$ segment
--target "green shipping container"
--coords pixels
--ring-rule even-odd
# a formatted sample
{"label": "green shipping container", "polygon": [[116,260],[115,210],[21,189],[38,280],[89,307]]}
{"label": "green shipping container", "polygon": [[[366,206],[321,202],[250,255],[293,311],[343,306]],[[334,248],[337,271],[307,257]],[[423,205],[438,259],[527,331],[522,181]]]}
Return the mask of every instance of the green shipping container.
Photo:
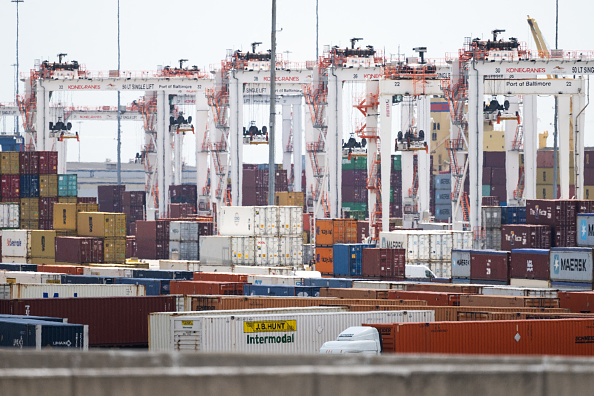
{"label": "green shipping container", "polygon": [[352,219],[359,221],[362,221],[366,219],[367,217],[367,212],[365,211],[349,211],[345,212],[346,217]]}
{"label": "green shipping container", "polygon": [[348,157],[343,157],[342,160],[342,169],[345,170],[363,170],[367,169],[367,160],[366,156],[351,156],[351,158],[349,161]]}
{"label": "green shipping container", "polygon": [[58,197],[77,197],[77,174],[62,174],[58,176]]}
{"label": "green shipping container", "polygon": [[393,155],[393,170],[400,171],[402,170],[401,155]]}
{"label": "green shipping container", "polygon": [[367,211],[367,203],[357,202],[343,202],[342,206],[344,211]]}
{"label": "green shipping container", "polygon": [[491,196],[491,186],[489,185],[482,185],[482,196]]}

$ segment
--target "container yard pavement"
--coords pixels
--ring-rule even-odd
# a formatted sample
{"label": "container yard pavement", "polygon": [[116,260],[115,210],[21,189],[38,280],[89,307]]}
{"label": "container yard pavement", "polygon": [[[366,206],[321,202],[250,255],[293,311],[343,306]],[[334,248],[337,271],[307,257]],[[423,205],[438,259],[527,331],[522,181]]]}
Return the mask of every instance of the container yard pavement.
{"label": "container yard pavement", "polygon": [[330,356],[318,355],[280,356],[222,355],[187,353],[157,353],[118,351],[68,352],[55,350],[33,351],[0,350],[0,396],[28,396],[33,394],[86,396],[103,395],[113,396],[139,394],[145,395],[182,394],[237,395],[246,393],[290,396],[339,394],[343,396],[368,394],[373,396],[408,394],[433,396],[459,394],[543,396],[565,394],[589,394],[594,384],[594,358],[528,357],[524,358],[411,355],[389,356]]}

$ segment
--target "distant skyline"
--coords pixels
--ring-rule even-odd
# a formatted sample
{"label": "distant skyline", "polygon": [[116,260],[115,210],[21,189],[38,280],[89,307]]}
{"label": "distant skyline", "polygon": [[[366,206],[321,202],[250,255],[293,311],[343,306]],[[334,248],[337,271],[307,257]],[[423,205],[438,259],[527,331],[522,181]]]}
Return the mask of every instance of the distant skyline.
{"label": "distant skyline", "polygon": [[[536,19],[550,48],[555,45],[555,1],[514,1],[504,0],[494,3],[471,3],[460,1],[389,2],[383,1],[327,1],[319,0],[319,41],[320,55],[327,45],[347,46],[351,37],[362,37],[361,46],[372,45],[387,56],[400,54],[413,55],[412,47],[428,46],[427,57],[443,59],[447,53],[454,54],[463,46],[465,37],[489,38],[493,29],[505,29],[504,38],[515,37],[532,49],[536,49],[526,19],[527,14]],[[251,42],[262,41],[259,51],[270,49],[270,17],[271,1],[254,0],[249,2],[233,0],[222,2],[156,1],[120,0],[122,70],[156,70],[158,66],[177,65],[180,58],[188,59],[187,64],[206,69],[218,67],[229,50],[249,50]],[[19,5],[20,33],[20,73],[25,76],[38,60],[57,61],[57,53],[67,53],[67,61],[76,60],[91,71],[117,69],[117,0],[97,2],[23,0]],[[277,29],[277,53],[292,61],[301,62],[315,60],[315,0],[307,0],[300,2],[277,2]],[[594,51],[594,35],[588,34],[594,7],[594,2],[579,0],[570,3],[559,2],[559,49]],[[116,122],[74,122],[75,129],[81,131],[81,143],[69,142],[68,161],[76,161],[80,155],[82,161],[103,161],[107,158],[116,159]],[[16,3],[6,0],[0,0],[0,13],[0,103],[13,102],[16,55]],[[133,157],[143,143],[142,123],[123,122],[123,161]],[[61,94],[52,99],[79,106],[116,105],[115,93],[77,95]],[[552,109],[546,100],[539,110],[539,132],[549,129],[552,143]],[[586,145],[594,145],[594,114],[589,106],[586,110]],[[184,150],[187,163],[194,164],[195,141],[190,136]],[[245,161],[261,158],[267,148],[246,150]],[[14,123],[12,118],[0,119],[0,131],[13,133]],[[139,92],[122,96],[122,102],[127,104],[143,94]],[[279,144],[276,159],[282,158]]]}

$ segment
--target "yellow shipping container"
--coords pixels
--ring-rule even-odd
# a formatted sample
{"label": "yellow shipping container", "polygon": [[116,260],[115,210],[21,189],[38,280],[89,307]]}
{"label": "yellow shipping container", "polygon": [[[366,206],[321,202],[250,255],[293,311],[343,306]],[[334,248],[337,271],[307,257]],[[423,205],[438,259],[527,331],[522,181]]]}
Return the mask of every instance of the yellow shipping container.
{"label": "yellow shipping container", "polygon": [[288,205],[291,206],[296,206],[303,207],[304,203],[304,196],[303,192],[291,192],[289,193],[288,194]]}
{"label": "yellow shipping container", "polygon": [[39,220],[31,220],[33,219],[25,220],[21,219],[20,226],[21,229],[30,230],[38,230],[39,228]]}
{"label": "yellow shipping container", "polygon": [[20,203],[20,211],[21,221],[34,220],[39,220],[39,198],[21,198]]}
{"label": "yellow shipping container", "polygon": [[126,245],[126,241],[125,237],[121,237],[117,238],[104,238],[104,263],[125,263]]}
{"label": "yellow shipping container", "polygon": [[39,183],[40,189],[39,193],[40,197],[58,197],[58,174],[40,174],[39,177]]}
{"label": "yellow shipping container", "polygon": [[31,256],[34,258],[46,258],[55,259],[55,243],[56,231],[50,230],[35,230],[31,232]]}
{"label": "yellow shipping container", "polygon": [[289,196],[288,198],[289,193],[287,192],[276,192],[275,195],[275,201],[277,206],[288,206],[289,204]]}
{"label": "yellow shipping container", "polygon": [[48,258],[32,257],[30,260],[31,264],[44,265],[55,265],[56,263],[54,258]]}
{"label": "yellow shipping container", "polygon": [[76,207],[77,214],[79,212],[98,212],[98,204],[92,203],[78,203]]}
{"label": "yellow shipping container", "polygon": [[125,214],[117,213],[93,212],[80,212],[77,216],[77,231],[79,236],[88,236],[113,238],[114,237],[126,237],[126,221]]}
{"label": "yellow shipping container", "polygon": [[78,200],[77,197],[59,197],[58,200],[59,203],[72,203],[76,204]]}
{"label": "yellow shipping container", "polygon": [[[537,168],[537,185],[554,185],[554,168]],[[572,166],[570,169],[570,185],[575,185],[575,178],[574,169]],[[558,172],[557,179],[557,183],[560,184],[560,175]]]}
{"label": "yellow shipping container", "polygon": [[20,155],[19,152],[2,152],[0,156],[0,173],[4,174],[8,174],[17,175],[20,173],[20,167],[19,163],[20,159]]}
{"label": "yellow shipping container", "polygon": [[55,230],[56,232],[56,237],[62,237],[73,236],[77,236],[76,230]]}
{"label": "yellow shipping container", "polygon": [[54,230],[69,231],[75,232],[77,228],[77,204],[73,203],[55,203],[53,209],[53,226]]}

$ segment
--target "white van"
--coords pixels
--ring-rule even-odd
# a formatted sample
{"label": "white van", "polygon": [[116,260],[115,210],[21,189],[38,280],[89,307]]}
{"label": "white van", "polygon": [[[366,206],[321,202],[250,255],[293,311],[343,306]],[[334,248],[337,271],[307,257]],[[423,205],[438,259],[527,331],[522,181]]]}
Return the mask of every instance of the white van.
{"label": "white van", "polygon": [[425,265],[421,265],[405,264],[405,276],[408,280],[410,278],[414,279],[418,279],[427,278],[427,279],[436,278],[435,274]]}

